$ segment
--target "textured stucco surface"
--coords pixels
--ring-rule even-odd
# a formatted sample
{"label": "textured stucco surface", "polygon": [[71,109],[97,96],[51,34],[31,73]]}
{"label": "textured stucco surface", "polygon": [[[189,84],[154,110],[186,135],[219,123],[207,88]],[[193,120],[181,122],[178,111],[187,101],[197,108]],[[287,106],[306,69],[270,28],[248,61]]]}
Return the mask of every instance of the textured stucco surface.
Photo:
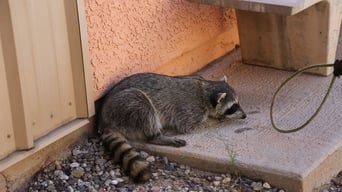
{"label": "textured stucco surface", "polygon": [[235,14],[233,10],[203,5],[193,4],[183,0],[161,0],[127,1],[93,0],[86,0],[85,2],[90,54],[94,83],[93,87],[95,99],[99,98],[110,86],[118,81],[122,78],[133,73],[140,72],[153,71],[165,63],[177,57],[202,45],[219,34],[228,29],[236,26]]}

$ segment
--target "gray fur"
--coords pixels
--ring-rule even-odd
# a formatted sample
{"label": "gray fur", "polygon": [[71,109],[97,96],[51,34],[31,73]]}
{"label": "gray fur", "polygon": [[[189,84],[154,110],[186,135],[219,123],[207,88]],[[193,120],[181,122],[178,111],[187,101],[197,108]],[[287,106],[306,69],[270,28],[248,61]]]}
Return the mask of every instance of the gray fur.
{"label": "gray fur", "polygon": [[[149,73],[140,73],[125,78],[112,88],[105,98],[99,120],[99,129],[103,131],[110,130],[116,130],[129,140],[142,140],[151,143],[161,145],[167,145],[179,147],[187,143],[183,140],[163,135],[163,129],[168,128],[180,133],[185,133],[190,132],[200,127],[210,118],[222,120],[232,118],[244,118],[247,116],[240,107],[234,90],[224,81],[210,81],[198,76],[178,76],[174,77]],[[230,110],[231,114],[225,114],[233,106],[236,108]]]}

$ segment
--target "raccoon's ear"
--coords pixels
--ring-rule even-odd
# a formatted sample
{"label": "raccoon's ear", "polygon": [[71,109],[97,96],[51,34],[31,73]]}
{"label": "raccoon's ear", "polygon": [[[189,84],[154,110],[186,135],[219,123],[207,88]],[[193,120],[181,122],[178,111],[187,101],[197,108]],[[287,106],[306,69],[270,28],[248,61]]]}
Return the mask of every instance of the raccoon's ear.
{"label": "raccoon's ear", "polygon": [[218,93],[217,98],[217,103],[221,103],[224,98],[225,98],[227,94],[225,93]]}
{"label": "raccoon's ear", "polygon": [[224,75],[221,79],[221,81],[225,81],[223,82],[228,83],[228,80],[226,75]]}

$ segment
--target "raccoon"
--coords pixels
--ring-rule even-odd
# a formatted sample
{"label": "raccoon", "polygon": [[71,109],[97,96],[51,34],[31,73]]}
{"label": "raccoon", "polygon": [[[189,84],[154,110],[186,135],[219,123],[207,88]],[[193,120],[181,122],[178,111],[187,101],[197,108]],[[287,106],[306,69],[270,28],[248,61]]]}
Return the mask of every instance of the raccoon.
{"label": "raccoon", "polygon": [[123,79],[112,88],[105,97],[100,112],[98,122],[98,127],[102,134],[102,139],[105,147],[111,152],[116,163],[120,163],[127,174],[137,182],[143,182],[149,180],[151,176],[148,163],[140,158],[139,154],[129,143],[129,141],[141,141],[153,144],[177,147],[181,147],[186,145],[186,141],[173,137],[164,135],[163,131],[168,130],[172,130],[182,134],[190,132],[202,126],[210,118],[221,120],[237,118],[244,119],[246,115],[240,106],[235,92],[231,86],[229,86],[225,78],[221,81],[211,81],[195,75],[189,76],[169,76],[151,73],[138,73]]}

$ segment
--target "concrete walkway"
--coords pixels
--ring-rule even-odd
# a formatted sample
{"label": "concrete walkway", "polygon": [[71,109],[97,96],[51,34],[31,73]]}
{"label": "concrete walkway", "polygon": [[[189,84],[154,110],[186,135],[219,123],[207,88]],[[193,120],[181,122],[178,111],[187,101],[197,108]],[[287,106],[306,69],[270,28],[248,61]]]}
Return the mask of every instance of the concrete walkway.
{"label": "concrete walkway", "polygon": [[[331,94],[322,110],[314,121],[302,130],[295,133],[285,134],[279,133],[272,128],[269,115],[271,99],[276,89],[292,72],[241,64],[239,51],[236,51],[223,59],[211,65],[198,73],[209,79],[219,79],[226,73],[229,83],[237,90],[242,106],[248,115],[247,119],[214,124],[209,128],[187,135],[177,136],[186,140],[188,145],[182,148],[177,148],[149,145],[135,144],[139,148],[166,156],[173,160],[206,170],[221,172],[231,172],[266,181],[275,186],[285,188],[292,192],[301,191],[310,192],[323,183],[328,181],[342,169],[342,79],[337,79]],[[297,126],[306,121],[316,108],[325,93],[332,76],[325,77],[310,75],[303,75],[293,80],[280,94],[275,109],[275,115],[278,125],[285,128]]]}

